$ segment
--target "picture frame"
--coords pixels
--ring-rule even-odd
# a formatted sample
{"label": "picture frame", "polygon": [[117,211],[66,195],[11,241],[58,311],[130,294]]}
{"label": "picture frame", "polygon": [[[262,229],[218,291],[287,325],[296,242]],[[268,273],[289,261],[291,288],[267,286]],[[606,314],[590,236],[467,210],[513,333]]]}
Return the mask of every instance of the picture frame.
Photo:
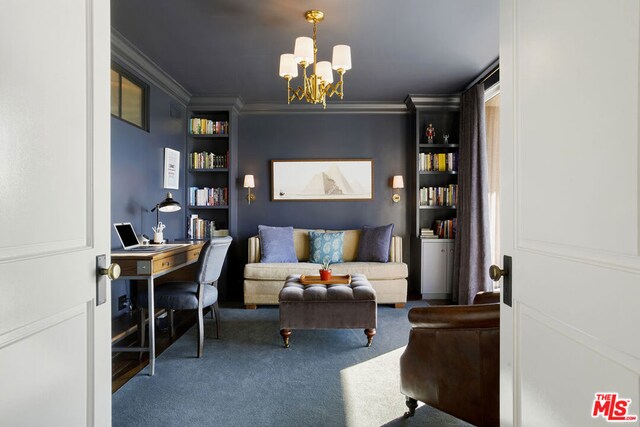
{"label": "picture frame", "polygon": [[164,171],[163,184],[165,189],[179,189],[180,163],[180,152],[176,150],[169,148],[165,147],[164,152]]}
{"label": "picture frame", "polygon": [[271,201],[361,201],[372,200],[374,196],[373,176],[373,159],[289,159],[285,160],[271,160]]}

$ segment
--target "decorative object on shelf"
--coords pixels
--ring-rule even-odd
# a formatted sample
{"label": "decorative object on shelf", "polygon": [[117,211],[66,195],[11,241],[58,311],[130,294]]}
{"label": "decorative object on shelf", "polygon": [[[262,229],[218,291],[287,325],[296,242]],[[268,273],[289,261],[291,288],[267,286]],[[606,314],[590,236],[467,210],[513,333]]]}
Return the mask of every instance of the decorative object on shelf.
{"label": "decorative object on shelf", "polygon": [[244,180],[243,187],[247,188],[248,192],[247,197],[248,204],[251,204],[251,202],[256,200],[256,198],[255,194],[252,194],[251,191],[252,188],[255,188],[255,183],[254,176],[250,174],[248,174],[244,176]]}
{"label": "decorative object on shelf", "polygon": [[[162,243],[163,238],[162,235],[162,231],[164,228],[164,224],[160,223],[159,218],[159,212],[173,212],[180,211],[181,207],[180,203],[174,200],[171,192],[168,192],[165,199],[157,204],[151,211],[156,211],[156,226],[154,230],[154,241],[157,243]],[[155,233],[160,227],[160,242],[157,241],[155,237]]]}
{"label": "decorative object on shelf", "polygon": [[[308,22],[313,23],[313,38],[305,37],[296,37],[294,54],[282,54],[280,58],[279,75],[287,80],[287,98],[288,104],[295,99],[301,100],[305,99],[308,103],[315,104],[321,103],[326,109],[326,97],[338,96],[343,100],[343,76],[352,66],[350,45],[337,45],[333,47],[332,62],[326,61],[317,62],[317,45],[316,40],[317,24],[323,20],[325,14],[318,10],[310,10],[305,13],[305,18]],[[293,90],[290,85],[291,80],[298,76],[297,64],[303,68],[303,86]],[[337,71],[340,80],[333,85],[333,78],[332,69]],[[313,73],[307,76],[307,68],[313,63]]]}
{"label": "decorative object on shelf", "polygon": [[449,143],[448,138],[449,140],[449,134],[444,134],[443,137],[443,142],[444,144],[448,144]]}
{"label": "decorative object on shelf", "polygon": [[392,199],[394,203],[398,203],[401,199],[401,197],[398,190],[397,192],[396,190],[404,188],[403,176],[399,175],[395,175],[397,176],[393,176],[392,185],[394,192]]}
{"label": "decorative object on shelf", "polygon": [[322,281],[326,281],[331,279],[332,269],[331,271],[330,265],[330,261],[329,259],[325,259],[322,264],[322,268],[319,270],[320,278]]}
{"label": "decorative object on shelf", "polygon": [[427,143],[433,143],[434,141],[435,133],[435,129],[431,123],[430,122],[428,126],[426,129],[425,134],[427,139]]}
{"label": "decorative object on shelf", "polygon": [[334,201],[367,200],[373,199],[373,159],[335,159],[333,160],[271,160],[271,167],[271,200],[276,201]]}
{"label": "decorative object on shelf", "polygon": [[179,189],[179,180],[180,158],[180,152],[169,148],[164,148],[164,189]]}

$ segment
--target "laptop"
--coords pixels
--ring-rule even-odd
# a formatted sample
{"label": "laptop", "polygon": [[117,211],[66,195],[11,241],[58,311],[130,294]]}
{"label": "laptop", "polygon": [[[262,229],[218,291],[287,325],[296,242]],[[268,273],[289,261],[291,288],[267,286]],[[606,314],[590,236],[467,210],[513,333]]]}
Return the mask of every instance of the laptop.
{"label": "laptop", "polygon": [[122,245],[123,249],[127,251],[155,252],[169,249],[177,246],[181,246],[183,244],[159,244],[145,245],[141,244],[131,223],[115,223],[114,226]]}

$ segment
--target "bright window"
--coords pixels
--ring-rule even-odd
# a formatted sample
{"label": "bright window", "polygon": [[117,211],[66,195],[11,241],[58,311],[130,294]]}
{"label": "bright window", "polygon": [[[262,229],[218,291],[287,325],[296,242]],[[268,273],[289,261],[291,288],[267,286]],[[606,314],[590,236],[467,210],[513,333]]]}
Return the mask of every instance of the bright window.
{"label": "bright window", "polygon": [[133,76],[114,63],[111,70],[111,115],[149,132],[148,107],[148,99],[149,87],[144,83]]}

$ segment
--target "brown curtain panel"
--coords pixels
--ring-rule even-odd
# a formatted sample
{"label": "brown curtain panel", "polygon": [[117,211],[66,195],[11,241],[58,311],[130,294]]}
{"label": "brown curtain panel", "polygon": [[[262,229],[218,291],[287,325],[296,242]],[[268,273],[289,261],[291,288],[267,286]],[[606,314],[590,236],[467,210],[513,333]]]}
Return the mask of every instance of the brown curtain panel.
{"label": "brown curtain panel", "polygon": [[462,95],[460,111],[460,136],[458,190],[458,221],[455,243],[453,289],[453,299],[460,304],[471,304],[476,292],[492,290],[492,286],[488,271],[490,264],[490,216],[488,198],[488,180],[484,98],[484,84],[478,84]]}

